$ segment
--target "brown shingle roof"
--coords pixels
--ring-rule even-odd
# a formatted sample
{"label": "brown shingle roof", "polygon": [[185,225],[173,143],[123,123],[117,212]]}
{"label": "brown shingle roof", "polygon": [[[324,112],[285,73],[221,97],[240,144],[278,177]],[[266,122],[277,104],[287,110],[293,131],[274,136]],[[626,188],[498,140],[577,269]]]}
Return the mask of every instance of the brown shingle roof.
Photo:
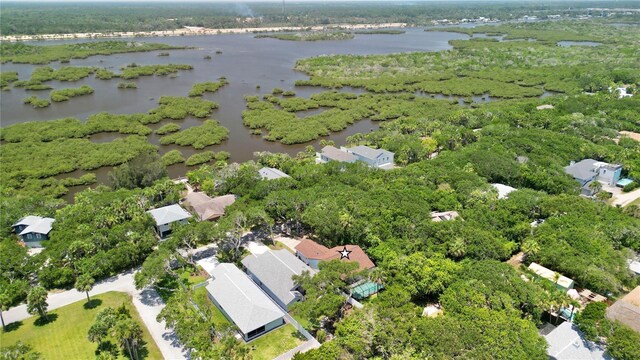
{"label": "brown shingle roof", "polygon": [[224,215],[226,206],[229,206],[235,202],[235,195],[226,195],[212,198],[201,192],[191,192],[185,197],[184,205],[193,210],[201,221],[216,219]]}
{"label": "brown shingle roof", "polygon": [[[359,263],[360,270],[365,269],[370,269],[375,267],[375,265],[361,248],[356,245],[349,245],[337,246],[330,249],[309,239],[303,239],[294,249],[299,252],[308,259],[323,260],[330,260],[337,259],[345,261],[353,261]],[[345,247],[349,252],[349,258],[342,258],[340,253]]]}
{"label": "brown shingle roof", "polygon": [[619,321],[640,333],[640,285],[631,292],[607,309],[607,318]]}

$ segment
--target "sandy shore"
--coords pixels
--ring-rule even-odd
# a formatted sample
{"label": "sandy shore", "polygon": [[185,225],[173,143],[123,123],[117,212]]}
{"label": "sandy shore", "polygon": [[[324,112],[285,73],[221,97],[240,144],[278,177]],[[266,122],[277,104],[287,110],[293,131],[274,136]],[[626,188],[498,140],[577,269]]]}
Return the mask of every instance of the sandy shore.
{"label": "sandy shore", "polygon": [[187,27],[180,29],[161,31],[135,32],[84,33],[66,34],[17,35],[1,36],[0,41],[12,42],[23,41],[55,40],[97,38],[120,38],[143,37],[187,36],[252,33],[265,32],[296,31],[346,30],[361,30],[368,29],[399,28],[404,27],[408,24],[402,23],[384,23],[382,24],[360,24],[356,25],[342,24],[307,27],[273,27],[213,29],[197,27]]}

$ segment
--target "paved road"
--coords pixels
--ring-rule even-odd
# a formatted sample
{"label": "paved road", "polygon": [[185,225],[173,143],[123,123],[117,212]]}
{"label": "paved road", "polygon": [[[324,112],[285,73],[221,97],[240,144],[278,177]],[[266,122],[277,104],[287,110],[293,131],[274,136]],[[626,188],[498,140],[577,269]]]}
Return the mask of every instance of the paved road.
{"label": "paved road", "polygon": [[[154,289],[135,290],[133,270],[120,275],[100,281],[94,287],[89,295],[96,295],[112,291],[128,293],[132,296],[133,303],[165,359],[172,360],[188,359],[188,355],[182,348],[174,332],[165,328],[164,321],[160,323],[155,320],[164,305],[163,301]],[[83,292],[79,292],[74,289],[58,293],[50,293],[47,300],[50,311],[72,303],[85,300],[87,295]],[[6,324],[32,317],[26,310],[26,305],[20,305],[2,313]]]}

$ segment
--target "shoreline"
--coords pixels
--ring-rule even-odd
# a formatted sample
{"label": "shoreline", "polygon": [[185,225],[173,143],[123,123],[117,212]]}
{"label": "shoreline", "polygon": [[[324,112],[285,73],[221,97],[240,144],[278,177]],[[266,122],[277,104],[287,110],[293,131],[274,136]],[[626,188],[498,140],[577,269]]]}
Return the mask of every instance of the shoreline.
{"label": "shoreline", "polygon": [[369,29],[402,28],[407,27],[407,23],[383,23],[381,24],[342,24],[315,26],[263,27],[253,28],[236,28],[216,29],[193,27],[188,27],[172,30],[165,30],[138,32],[118,32],[96,33],[53,34],[27,35],[9,35],[0,37],[0,42],[42,41],[55,40],[89,39],[110,38],[126,38],[149,37],[199,36],[210,35],[235,34],[241,34],[288,31],[313,31],[336,30],[364,30]]}

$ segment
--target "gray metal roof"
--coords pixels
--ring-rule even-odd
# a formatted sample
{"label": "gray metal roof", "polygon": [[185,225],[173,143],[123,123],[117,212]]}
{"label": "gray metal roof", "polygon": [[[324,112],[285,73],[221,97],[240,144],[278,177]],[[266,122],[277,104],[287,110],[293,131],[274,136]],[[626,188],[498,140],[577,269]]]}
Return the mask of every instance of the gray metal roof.
{"label": "gray metal roof", "polygon": [[339,149],[332,146],[326,146],[321,150],[321,154],[328,158],[332,160],[343,162],[354,162],[358,159],[354,155],[347,152]]}
{"label": "gray metal roof", "polygon": [[147,211],[154,219],[157,226],[161,225],[168,224],[190,218],[191,214],[177,204],[167,206],[158,208]]}
{"label": "gray metal roof", "polygon": [[18,235],[24,235],[29,233],[48,234],[52,229],[52,223],[56,220],[52,218],[45,218],[37,216],[28,216],[23,218],[13,225],[14,227],[20,225],[27,225],[27,227],[22,230]]}
{"label": "gray metal roof", "polygon": [[292,291],[296,286],[292,278],[293,275],[299,275],[306,271],[314,273],[312,269],[286,250],[277,250],[275,251],[267,251],[258,255],[249,255],[242,260],[242,264],[253,274],[284,304],[289,304],[295,297]]}
{"label": "gray metal roof", "polygon": [[265,167],[259,170],[259,172],[260,176],[264,179],[268,180],[272,180],[282,178],[286,178],[290,177],[290,176],[283,172],[279,170],[274,168]]}
{"label": "gray metal roof", "polygon": [[594,343],[590,342],[583,338],[577,327],[572,322],[564,322],[551,332],[544,336],[549,345],[547,353],[550,357],[559,360],[596,360],[611,359],[607,356],[605,356],[603,348]]}
{"label": "gray metal roof", "polygon": [[594,172],[595,164],[598,163],[596,160],[590,159],[584,159],[572,165],[570,165],[564,168],[566,173],[570,175],[576,179],[579,179],[585,181],[594,177],[598,174]]}
{"label": "gray metal roof", "polygon": [[12,227],[14,227],[22,225],[27,225],[25,226],[33,225],[37,223],[41,220],[43,219],[43,218],[39,216],[29,215],[22,218],[12,225]]}
{"label": "gray metal roof", "polygon": [[260,327],[285,316],[283,311],[243,272],[234,265],[229,263],[223,263],[216,266],[211,273],[212,279],[206,287],[207,290],[210,294],[238,328],[245,334]]}
{"label": "gray metal roof", "polygon": [[358,146],[351,148],[346,149],[352,153],[371,160],[374,160],[381,156],[385,156],[386,155],[391,156],[395,155],[393,153],[384,149],[374,149],[367,146],[362,146]]}

